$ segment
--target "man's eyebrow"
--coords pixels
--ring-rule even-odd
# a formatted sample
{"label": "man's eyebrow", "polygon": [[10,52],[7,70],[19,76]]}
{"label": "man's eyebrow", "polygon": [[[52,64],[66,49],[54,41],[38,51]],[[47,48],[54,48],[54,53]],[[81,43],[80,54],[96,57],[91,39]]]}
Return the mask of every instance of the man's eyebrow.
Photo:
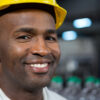
{"label": "man's eyebrow", "polygon": [[[22,32],[30,33],[34,34],[39,30],[32,28],[21,28],[17,30],[16,29],[15,33]],[[47,33],[52,34],[56,34],[57,33],[55,29],[48,29],[44,32]]]}
{"label": "man's eyebrow", "polygon": [[15,31],[17,33],[18,32],[22,32],[31,33],[35,33],[37,31],[35,29],[31,28],[21,28]]}
{"label": "man's eyebrow", "polygon": [[52,29],[50,29],[46,31],[47,33],[52,34],[56,34],[57,33],[56,30]]}

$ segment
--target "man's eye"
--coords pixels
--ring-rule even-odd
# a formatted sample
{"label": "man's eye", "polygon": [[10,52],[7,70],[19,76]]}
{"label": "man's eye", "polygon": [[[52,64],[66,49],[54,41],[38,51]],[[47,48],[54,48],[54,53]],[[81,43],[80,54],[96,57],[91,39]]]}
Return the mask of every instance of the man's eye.
{"label": "man's eye", "polygon": [[22,36],[17,37],[17,39],[26,39],[24,40],[29,39],[32,37],[24,35]]}
{"label": "man's eye", "polygon": [[48,36],[47,35],[46,40],[54,41],[58,40],[54,37],[52,36]]}

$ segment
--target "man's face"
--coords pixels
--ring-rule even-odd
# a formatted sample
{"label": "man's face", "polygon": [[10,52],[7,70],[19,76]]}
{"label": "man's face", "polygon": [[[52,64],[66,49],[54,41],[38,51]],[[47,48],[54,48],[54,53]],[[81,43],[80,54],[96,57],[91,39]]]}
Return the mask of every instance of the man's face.
{"label": "man's face", "polygon": [[[12,84],[18,84],[16,85],[21,86],[24,88],[29,89],[33,88],[42,87],[48,84],[49,83],[51,78],[55,71],[55,69],[58,63],[60,55],[59,44],[58,46],[57,36],[55,32],[55,22],[52,16],[48,13],[44,11],[38,10],[29,9],[25,10],[22,10],[6,14],[1,17],[0,18],[0,59],[2,71],[2,74],[6,80],[8,82]],[[7,84],[9,83],[4,83]]]}

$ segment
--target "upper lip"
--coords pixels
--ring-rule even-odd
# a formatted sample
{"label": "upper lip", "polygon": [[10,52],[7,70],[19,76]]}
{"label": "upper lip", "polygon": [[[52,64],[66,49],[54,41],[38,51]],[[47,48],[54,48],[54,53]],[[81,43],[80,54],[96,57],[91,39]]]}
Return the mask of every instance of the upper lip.
{"label": "upper lip", "polygon": [[35,60],[25,61],[24,64],[41,64],[48,63],[49,64],[53,62],[53,61],[45,59],[40,60],[42,59],[38,60],[37,59]]}

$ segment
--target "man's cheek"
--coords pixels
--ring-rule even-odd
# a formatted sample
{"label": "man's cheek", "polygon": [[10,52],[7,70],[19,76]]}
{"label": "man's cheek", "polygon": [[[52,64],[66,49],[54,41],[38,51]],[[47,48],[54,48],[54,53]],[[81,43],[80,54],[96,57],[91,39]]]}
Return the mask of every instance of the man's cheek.
{"label": "man's cheek", "polygon": [[53,50],[55,56],[58,61],[60,59],[60,55],[61,53],[59,47],[57,48],[55,49],[57,50]]}
{"label": "man's cheek", "polygon": [[9,51],[11,51],[10,54],[11,55],[16,56],[20,56],[25,52],[25,48],[22,46],[18,46],[15,44],[16,45],[12,45],[9,47]]}

